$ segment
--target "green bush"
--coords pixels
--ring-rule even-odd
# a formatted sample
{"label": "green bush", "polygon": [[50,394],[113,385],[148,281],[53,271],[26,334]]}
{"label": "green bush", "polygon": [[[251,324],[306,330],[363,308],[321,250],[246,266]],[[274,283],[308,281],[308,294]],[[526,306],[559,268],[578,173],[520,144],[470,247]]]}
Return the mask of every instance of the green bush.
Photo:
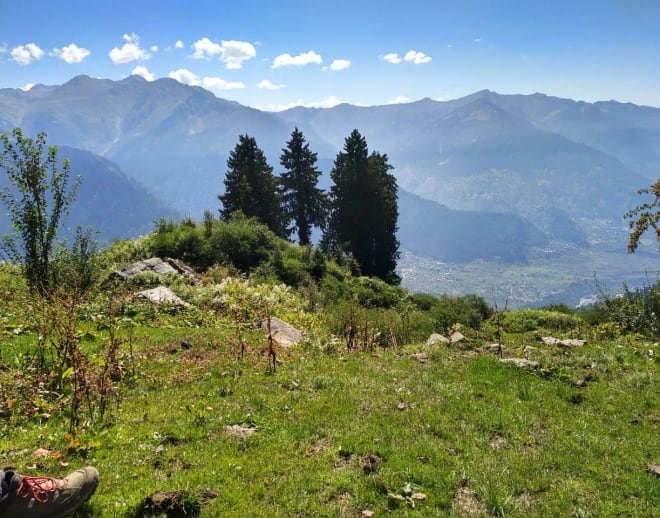
{"label": "green bush", "polygon": [[511,311],[504,313],[502,317],[502,323],[503,327],[506,332],[515,333],[527,332],[542,329],[564,332],[577,327],[581,321],[579,317],[561,312],[542,309],[522,309],[524,310]]}
{"label": "green bush", "polygon": [[469,295],[454,297],[446,295],[442,295],[437,301],[428,311],[434,319],[436,330],[443,332],[449,332],[453,325],[458,323],[473,329],[479,329],[482,325],[492,314],[492,310],[482,297],[475,295]]}
{"label": "green bush", "polygon": [[613,296],[601,294],[601,301],[588,311],[589,321],[596,324],[607,322],[617,323],[623,333],[637,333],[648,336],[655,337],[660,336],[660,281],[643,288],[631,289],[624,284],[623,293]]}

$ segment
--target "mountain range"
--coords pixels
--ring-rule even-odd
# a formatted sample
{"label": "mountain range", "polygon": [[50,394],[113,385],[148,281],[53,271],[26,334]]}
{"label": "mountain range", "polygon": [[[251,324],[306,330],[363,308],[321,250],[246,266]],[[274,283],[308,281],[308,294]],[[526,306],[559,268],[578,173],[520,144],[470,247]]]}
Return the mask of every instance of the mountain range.
{"label": "mountain range", "polygon": [[[403,282],[436,293],[448,290],[437,265],[447,264],[447,271],[492,272],[492,266],[526,272],[539,282],[535,303],[564,296],[572,304],[577,296],[588,295],[590,288],[575,291],[574,285],[602,271],[608,283],[641,278],[640,270],[657,270],[658,263],[650,243],[636,257],[625,256],[626,228],[621,216],[640,201],[635,191],[652,183],[660,164],[660,109],[610,101],[589,103],[542,95],[502,95],[486,90],[455,100],[443,102],[424,99],[413,103],[366,107],[343,104],[330,109],[294,108],[279,113],[265,112],[220,99],[202,88],[187,86],[168,78],[149,82],[136,75],[116,81],[79,76],[60,86],[38,85],[29,90],[0,89],[0,132],[20,126],[28,136],[43,131],[86,175],[70,220],[100,228],[106,238],[129,237],[148,231],[158,217],[200,216],[205,208],[218,209],[227,158],[242,133],[254,136],[277,174],[280,153],[295,126],[302,130],[319,159],[323,187],[328,187],[332,161],[354,127],[364,135],[370,148],[388,155],[400,188],[400,240],[405,253]],[[571,259],[584,263],[568,277],[547,272]],[[481,288],[508,291],[489,275]],[[462,287],[452,284],[451,290],[460,292]],[[513,303],[524,298],[511,294]]]}

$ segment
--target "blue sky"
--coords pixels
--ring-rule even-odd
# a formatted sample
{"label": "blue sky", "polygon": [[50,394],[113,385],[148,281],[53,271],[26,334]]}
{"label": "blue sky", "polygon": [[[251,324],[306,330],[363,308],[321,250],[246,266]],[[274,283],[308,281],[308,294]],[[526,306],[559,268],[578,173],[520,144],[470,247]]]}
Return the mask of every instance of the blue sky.
{"label": "blue sky", "polygon": [[32,84],[61,84],[80,74],[117,80],[137,73],[148,79],[167,77],[207,88],[218,96],[262,109],[282,109],[293,105],[328,106],[342,102],[366,105],[413,101],[424,97],[448,101],[486,88],[501,93],[541,93],[587,101],[612,99],[660,107],[660,0],[545,1],[527,0],[512,1],[327,0],[112,1],[0,0],[0,87],[25,88]]}

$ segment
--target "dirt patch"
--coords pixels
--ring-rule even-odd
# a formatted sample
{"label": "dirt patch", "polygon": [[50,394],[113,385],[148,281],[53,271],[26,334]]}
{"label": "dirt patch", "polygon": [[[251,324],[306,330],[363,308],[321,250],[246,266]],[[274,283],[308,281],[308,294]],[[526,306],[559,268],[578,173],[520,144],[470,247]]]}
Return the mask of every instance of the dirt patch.
{"label": "dirt patch", "polygon": [[204,489],[197,493],[193,493],[186,491],[159,491],[145,498],[137,511],[132,517],[139,518],[153,516],[157,516],[165,518],[195,518],[200,516],[201,508],[212,500],[218,497],[220,493],[218,489]]}
{"label": "dirt patch", "polygon": [[224,427],[224,430],[227,435],[231,437],[244,438],[254,435],[258,430],[256,427],[240,425],[241,424],[236,424],[232,425],[228,425]]}
{"label": "dirt patch", "polygon": [[453,499],[453,510],[458,516],[467,517],[477,517],[485,515],[486,511],[486,507],[479,496],[467,486],[461,486],[456,492]]}
{"label": "dirt patch", "polygon": [[495,434],[490,438],[489,443],[490,447],[494,450],[502,449],[503,448],[507,446],[508,443],[507,438],[498,434]]}
{"label": "dirt patch", "polygon": [[365,474],[371,474],[375,472],[379,467],[383,460],[379,455],[371,453],[367,453],[360,458],[360,464]]}
{"label": "dirt patch", "polygon": [[307,456],[315,456],[323,453],[330,450],[332,447],[331,441],[327,438],[322,438],[310,446],[306,453]]}

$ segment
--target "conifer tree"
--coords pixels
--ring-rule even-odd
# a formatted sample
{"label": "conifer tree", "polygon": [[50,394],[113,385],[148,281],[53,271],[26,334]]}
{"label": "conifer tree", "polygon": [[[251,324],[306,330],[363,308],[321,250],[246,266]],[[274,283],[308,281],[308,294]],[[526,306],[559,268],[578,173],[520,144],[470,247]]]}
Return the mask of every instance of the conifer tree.
{"label": "conifer tree", "polygon": [[376,276],[394,285],[400,280],[395,272],[396,262],[399,256],[399,243],[396,236],[398,217],[397,190],[396,179],[389,172],[390,166],[386,155],[375,152],[369,156],[366,139],[355,129],[346,139],[343,151],[337,154],[331,176],[334,183],[330,190],[331,203],[330,220],[322,243],[326,251],[348,253],[355,259],[363,275]]}
{"label": "conifer tree", "polygon": [[228,169],[224,181],[225,193],[218,196],[222,204],[220,211],[221,217],[227,221],[235,212],[240,211],[246,216],[257,218],[277,234],[281,236],[285,235],[280,197],[277,191],[278,178],[273,175],[273,168],[269,165],[263,152],[258,146],[255,139],[247,135],[240,135],[238,143],[230,154],[227,164]]}
{"label": "conifer tree", "polygon": [[293,222],[293,230],[297,231],[299,244],[306,245],[310,243],[312,226],[323,227],[326,215],[327,199],[324,192],[317,188],[318,179],[321,173],[316,167],[317,154],[311,151],[302,132],[296,127],[291,135],[291,140],[287,142],[287,147],[283,150],[279,161],[285,170],[280,177],[282,204],[285,215],[286,226]]}

